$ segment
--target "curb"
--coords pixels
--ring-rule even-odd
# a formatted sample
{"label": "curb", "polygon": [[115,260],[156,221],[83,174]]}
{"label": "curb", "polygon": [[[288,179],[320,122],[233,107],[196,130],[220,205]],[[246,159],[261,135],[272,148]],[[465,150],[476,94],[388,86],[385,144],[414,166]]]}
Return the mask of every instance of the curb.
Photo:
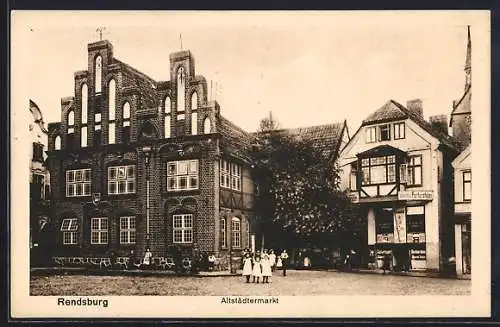
{"label": "curb", "polygon": [[436,278],[449,279],[470,280],[471,278],[467,276],[445,275],[441,273],[417,272],[397,272],[391,271],[375,270],[359,269],[355,269],[348,271],[341,270],[335,269],[330,269],[327,271],[342,273],[352,273],[367,274],[390,275],[394,276],[417,277]]}

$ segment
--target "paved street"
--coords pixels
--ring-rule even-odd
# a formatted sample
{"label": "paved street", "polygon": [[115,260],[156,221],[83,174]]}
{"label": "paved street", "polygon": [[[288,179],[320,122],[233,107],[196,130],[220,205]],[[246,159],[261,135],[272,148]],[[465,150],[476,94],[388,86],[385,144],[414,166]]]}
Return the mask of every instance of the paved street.
{"label": "paved street", "polygon": [[31,278],[30,285],[30,295],[73,295],[77,296],[90,295],[158,295],[164,296],[181,295],[217,296],[230,295],[377,295],[470,295],[471,280],[462,280],[415,277],[314,271],[300,271],[290,270],[284,278],[280,271],[272,277],[269,284],[246,284],[243,276],[233,277],[191,277],[157,276],[152,277],[136,276],[81,276],[77,275],[55,276],[36,276]]}

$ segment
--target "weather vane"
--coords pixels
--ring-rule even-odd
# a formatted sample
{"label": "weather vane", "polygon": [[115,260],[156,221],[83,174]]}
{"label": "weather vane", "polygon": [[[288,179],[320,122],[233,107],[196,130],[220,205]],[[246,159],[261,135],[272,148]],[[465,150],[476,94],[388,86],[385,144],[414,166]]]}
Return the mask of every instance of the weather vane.
{"label": "weather vane", "polygon": [[102,35],[104,30],[106,30],[106,28],[104,27],[98,27],[96,30],[96,31],[99,35],[99,40],[102,41]]}

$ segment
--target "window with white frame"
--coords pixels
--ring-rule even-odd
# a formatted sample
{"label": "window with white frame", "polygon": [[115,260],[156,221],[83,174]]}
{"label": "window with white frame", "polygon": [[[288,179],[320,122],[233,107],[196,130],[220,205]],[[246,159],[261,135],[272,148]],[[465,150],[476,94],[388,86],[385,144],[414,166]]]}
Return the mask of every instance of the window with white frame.
{"label": "window with white frame", "polygon": [[226,220],[225,218],[221,218],[220,221],[220,231],[221,245],[224,249],[227,245],[226,241],[227,241],[226,231],[227,229]]}
{"label": "window with white frame", "polygon": [[370,185],[379,184],[394,183],[396,179],[396,174],[395,155],[388,155],[390,156],[385,156],[369,158],[365,158],[361,160],[362,176],[362,185]]}
{"label": "window with white frame", "polygon": [[386,124],[378,126],[379,127],[379,131],[378,135],[379,137],[379,141],[387,141],[391,139],[391,137],[390,124]]}
{"label": "window with white frame", "polygon": [[70,170],[66,171],[66,196],[70,197],[89,196],[91,192],[91,169],[79,169],[75,170]]}
{"label": "window with white frame", "polygon": [[126,194],[135,193],[136,186],[135,171],[135,165],[128,165],[126,166],[116,166],[108,167],[108,194]]}
{"label": "window with white frame", "polygon": [[396,140],[405,138],[405,123],[403,122],[399,122],[401,123],[395,123],[394,126],[394,139]]}
{"label": "window with white frame", "polygon": [[240,248],[241,246],[241,221],[239,218],[233,217],[232,220],[232,227],[231,232],[232,232],[231,236],[232,247],[236,248]]}
{"label": "window with white frame", "polygon": [[220,186],[223,187],[232,189],[237,191],[241,191],[241,166],[234,163],[231,163],[226,160],[221,159],[219,164],[220,170]]}
{"label": "window with white frame", "polygon": [[172,161],[167,163],[167,191],[198,190],[198,160],[183,160],[181,161]]}
{"label": "window with white frame", "polygon": [[371,127],[367,127],[366,130],[366,143],[372,143],[377,141],[377,127],[375,126]]}
{"label": "window with white frame", "polygon": [[173,243],[193,243],[193,214],[177,214],[173,216]]}
{"label": "window with white frame", "polygon": [[463,177],[463,200],[466,201],[470,201],[471,199],[472,188],[471,187],[471,171],[466,171],[462,173]]}
{"label": "window with white frame", "polygon": [[123,244],[135,244],[136,242],[136,217],[134,216],[127,216],[123,217],[120,217],[120,243]]}
{"label": "window with white frame", "polygon": [[78,244],[78,219],[76,218],[67,218],[62,221],[60,230],[62,233],[63,244],[68,245],[74,244]]}
{"label": "window with white frame", "polygon": [[422,155],[415,155],[409,157],[408,166],[408,174],[407,185],[410,186],[421,186],[422,184]]}
{"label": "window with white frame", "polygon": [[107,244],[108,242],[108,218],[104,217],[98,217],[96,218],[91,218],[91,244]]}

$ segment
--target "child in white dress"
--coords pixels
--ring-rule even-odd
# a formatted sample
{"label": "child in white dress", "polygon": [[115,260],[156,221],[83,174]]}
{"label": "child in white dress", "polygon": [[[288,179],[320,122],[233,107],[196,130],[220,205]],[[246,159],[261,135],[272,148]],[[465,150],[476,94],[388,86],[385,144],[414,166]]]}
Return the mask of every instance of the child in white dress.
{"label": "child in white dress", "polygon": [[246,278],[246,283],[249,283],[250,277],[252,274],[252,259],[251,259],[249,254],[247,253],[246,252],[245,257],[243,260],[243,273],[242,273]]}
{"label": "child in white dress", "polygon": [[266,254],[265,254],[261,262],[262,269],[263,283],[269,283],[269,277],[273,276],[272,275],[271,264],[269,258],[270,257]]}
{"label": "child in white dress", "polygon": [[256,256],[255,259],[252,272],[253,278],[253,280],[254,284],[257,279],[257,283],[259,283],[259,279],[262,275],[261,263],[260,256]]}

